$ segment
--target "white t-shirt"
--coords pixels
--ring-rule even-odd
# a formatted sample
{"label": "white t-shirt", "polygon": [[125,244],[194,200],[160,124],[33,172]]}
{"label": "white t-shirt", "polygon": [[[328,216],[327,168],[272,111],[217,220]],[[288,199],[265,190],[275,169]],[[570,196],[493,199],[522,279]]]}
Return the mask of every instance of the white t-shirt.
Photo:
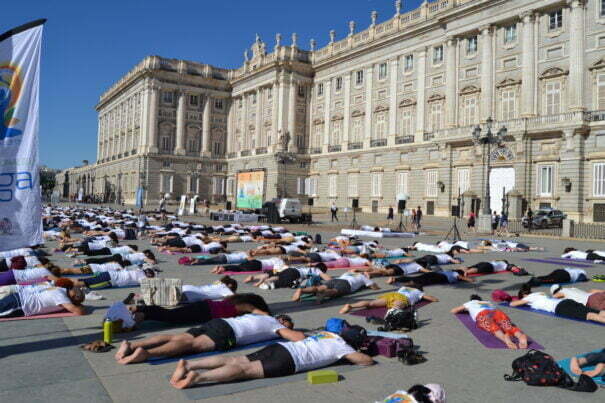
{"label": "white t-shirt", "polygon": [[247,235],[241,235],[240,238],[240,242],[251,242],[255,239],[251,236]]}
{"label": "white t-shirt", "polygon": [[571,299],[583,305],[586,305],[589,298],[591,294],[585,291],[581,290],[577,288],[562,288],[559,292],[563,294],[565,299]]}
{"label": "white t-shirt", "polygon": [[186,237],[183,237],[182,240],[188,248],[189,247],[193,245],[197,245],[202,246],[202,243],[200,239],[194,236],[190,236]]}
{"label": "white t-shirt", "polygon": [[105,248],[107,244],[107,241],[94,241],[88,243],[88,247],[91,251],[94,250],[99,250]]}
{"label": "white t-shirt", "polygon": [[411,263],[404,264],[400,264],[396,265],[398,266],[403,270],[404,274],[408,274],[406,275],[417,273],[423,268],[422,266],[415,262],[409,262]]}
{"label": "white t-shirt", "polygon": [[468,241],[457,241],[453,244],[459,246],[466,249],[470,249],[470,246]]}
{"label": "white t-shirt", "polygon": [[365,266],[369,264],[369,260],[364,258],[354,257],[349,257],[351,258],[347,258],[351,267],[361,267]]}
{"label": "white t-shirt", "polygon": [[93,273],[97,273],[111,271],[122,270],[123,268],[119,263],[115,262],[107,262],[109,263],[99,264],[90,264],[88,265],[92,271]]}
{"label": "white t-shirt", "polygon": [[315,275],[319,276],[322,272],[318,268],[314,267],[295,267],[296,270],[300,273],[300,277],[303,278],[310,275]]}
{"label": "white t-shirt", "polygon": [[586,260],[586,259],[588,255],[586,252],[578,251],[571,251],[560,256],[563,258],[575,259],[582,260]]}
{"label": "white t-shirt", "polygon": [[321,258],[322,262],[326,262],[339,259],[342,256],[337,253],[333,251],[326,251],[322,252],[317,252],[317,253]]}
{"label": "white t-shirt", "polygon": [[33,250],[30,248],[21,248],[17,249],[0,252],[0,257],[6,258],[10,258],[18,256],[28,256],[33,254]]}
{"label": "white t-shirt", "polygon": [[53,288],[55,287],[42,290],[36,289],[22,289],[18,291],[21,302],[21,308],[23,311],[25,316],[29,316],[41,314],[45,314],[64,310],[64,308],[60,305],[72,303],[68,297],[66,290],[62,288]]}
{"label": "white t-shirt", "polygon": [[408,300],[410,305],[414,305],[416,304],[423,298],[424,294],[423,292],[415,288],[407,287],[401,287],[397,292],[407,297]]}
{"label": "white t-shirt", "polygon": [[554,313],[557,306],[562,300],[554,298],[549,297],[543,292],[534,292],[524,297],[523,300],[527,301],[530,307],[537,310],[542,310],[548,312]]}
{"label": "white t-shirt", "polygon": [[284,266],[284,261],[280,258],[267,258],[269,259],[264,259],[260,260],[262,266],[262,270],[269,270],[277,267],[281,267]]}
{"label": "white t-shirt", "polygon": [[202,252],[208,252],[214,249],[221,249],[222,247],[222,245],[218,242],[209,242],[211,243],[201,245]]}
{"label": "white t-shirt", "polygon": [[358,273],[345,273],[337,278],[340,279],[345,280],[349,282],[351,288],[351,292],[355,292],[365,286],[368,287],[375,283],[362,274]]}
{"label": "white t-shirt", "polygon": [[441,253],[445,252],[450,249],[445,249],[436,245],[425,244],[421,243],[417,243],[415,246],[416,250],[434,253]]}
{"label": "white t-shirt", "polygon": [[233,293],[223,282],[218,284],[214,284],[198,286],[190,285],[183,285],[182,288],[183,294],[187,299],[188,303],[195,302],[199,301],[221,299],[225,297],[233,295]]}
{"label": "white t-shirt", "polygon": [[231,318],[224,318],[223,320],[229,324],[233,330],[237,345],[245,345],[255,343],[262,341],[274,339],[278,337],[278,331],[285,328],[278,320],[271,316],[265,315],[248,314],[237,317]]}
{"label": "white t-shirt", "polygon": [[110,271],[108,272],[111,280],[112,286],[118,287],[125,286],[140,285],[140,280],[145,277],[145,273],[141,270],[128,270]]}
{"label": "white t-shirt", "polygon": [[12,270],[13,274],[17,283],[32,280],[38,279],[52,275],[47,269],[43,268],[30,268],[32,269],[16,270]]}
{"label": "white t-shirt", "polygon": [[388,250],[384,251],[384,252],[387,257],[392,257],[403,256],[405,255],[405,251],[403,249],[399,248],[397,249]]}
{"label": "white t-shirt", "polygon": [[455,283],[459,281],[459,273],[456,272],[451,270],[447,270],[440,272],[440,273],[447,277],[448,283]]}
{"label": "white t-shirt", "polygon": [[584,275],[586,278],[586,271],[582,270],[583,269],[569,268],[567,267],[563,269],[568,272],[570,276],[571,280],[571,282],[577,282],[580,276],[580,275]]}
{"label": "white t-shirt", "polygon": [[224,255],[226,259],[227,263],[234,263],[241,262],[246,260],[248,256],[246,252],[232,252],[234,253],[229,253]]}
{"label": "white t-shirt", "polygon": [[346,355],[354,353],[356,351],[350,346],[339,336],[333,333],[323,331],[296,342],[289,342],[279,343],[287,349],[291,355],[295,364],[296,373],[323,367],[330,365],[336,362]]}
{"label": "white t-shirt", "polygon": [[286,253],[299,251],[300,250],[297,245],[280,245],[284,250]]}
{"label": "white t-shirt", "polygon": [[489,263],[493,266],[494,270],[495,273],[500,272],[506,271],[508,265],[506,262],[502,261],[490,261]]}
{"label": "white t-shirt", "polygon": [[450,264],[452,260],[452,258],[450,255],[446,254],[437,254],[435,255],[434,255],[437,259],[438,264],[442,265],[445,264]]}
{"label": "white t-shirt", "polygon": [[133,249],[128,246],[120,246],[122,247],[110,248],[109,247],[111,255],[118,254],[127,254],[132,253],[135,251]]}
{"label": "white t-shirt", "polygon": [[463,305],[468,312],[474,322],[476,318],[479,313],[484,310],[495,310],[496,308],[491,302],[487,301],[481,301],[475,300],[464,303]]}
{"label": "white t-shirt", "polygon": [[145,260],[146,257],[144,253],[132,253],[124,255],[123,256],[124,259],[129,261],[134,265],[138,264],[142,264],[146,261]]}

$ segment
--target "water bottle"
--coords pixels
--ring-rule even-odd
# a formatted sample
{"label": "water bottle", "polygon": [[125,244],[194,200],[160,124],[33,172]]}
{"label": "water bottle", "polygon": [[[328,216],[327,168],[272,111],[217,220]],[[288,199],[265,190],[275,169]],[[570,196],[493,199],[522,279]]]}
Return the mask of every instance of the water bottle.
{"label": "water bottle", "polygon": [[105,343],[110,344],[112,343],[112,339],[113,325],[112,321],[108,318],[106,318],[103,324],[103,339]]}

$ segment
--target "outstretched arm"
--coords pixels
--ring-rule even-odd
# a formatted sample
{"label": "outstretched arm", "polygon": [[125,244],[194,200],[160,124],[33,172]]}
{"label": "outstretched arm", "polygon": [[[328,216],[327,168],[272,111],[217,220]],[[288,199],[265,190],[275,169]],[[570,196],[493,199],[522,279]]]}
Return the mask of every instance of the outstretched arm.
{"label": "outstretched arm", "polygon": [[520,300],[513,301],[509,303],[509,306],[516,307],[516,306],[520,306],[528,304],[528,301],[522,299],[518,299]]}
{"label": "outstretched arm", "polygon": [[67,304],[62,304],[61,306],[70,312],[75,314],[78,315],[86,315],[86,309],[82,306],[75,305],[71,303],[65,303]]}
{"label": "outstretched arm", "polygon": [[279,336],[290,341],[300,341],[306,338],[303,332],[290,329],[286,328],[283,328],[277,331],[277,332]]}
{"label": "outstretched arm", "polygon": [[435,297],[428,295],[423,295],[422,299],[432,302],[439,302],[439,299],[436,297]]}
{"label": "outstretched arm", "polygon": [[350,362],[356,365],[365,366],[367,366],[375,364],[375,361],[368,355],[359,352],[355,352],[345,355],[344,358],[346,359]]}
{"label": "outstretched arm", "polygon": [[456,307],[450,310],[452,311],[449,311],[453,314],[457,314],[466,311],[466,308],[462,305],[457,307]]}

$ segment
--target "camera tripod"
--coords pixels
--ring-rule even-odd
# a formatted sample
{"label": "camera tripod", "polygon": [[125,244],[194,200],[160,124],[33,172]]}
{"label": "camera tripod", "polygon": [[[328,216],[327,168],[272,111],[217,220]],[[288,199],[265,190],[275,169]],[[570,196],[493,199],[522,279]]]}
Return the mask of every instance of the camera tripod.
{"label": "camera tripod", "polygon": [[[398,225],[396,228],[398,233],[399,232],[408,232],[406,225],[404,224],[403,217],[403,211],[400,211],[400,220]],[[406,217],[406,223],[407,221],[407,215]]]}
{"label": "camera tripod", "polygon": [[453,222],[452,226],[445,237],[445,240],[449,240],[451,235],[451,238],[453,242],[460,241],[462,238],[459,230],[457,224],[458,217],[454,216]]}
{"label": "camera tripod", "polygon": [[358,225],[359,226],[358,222],[356,218],[356,209],[354,208],[352,208],[353,212],[353,217],[351,222],[350,225],[352,229],[357,229]]}

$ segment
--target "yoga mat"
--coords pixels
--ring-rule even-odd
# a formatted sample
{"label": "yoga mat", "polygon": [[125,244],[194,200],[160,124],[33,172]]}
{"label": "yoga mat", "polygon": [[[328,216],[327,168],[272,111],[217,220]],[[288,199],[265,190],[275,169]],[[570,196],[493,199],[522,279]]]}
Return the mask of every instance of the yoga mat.
{"label": "yoga mat", "polygon": [[182,359],[188,360],[200,358],[222,354],[229,352],[244,350],[255,348],[262,347],[273,344],[279,342],[286,342],[287,340],[280,338],[274,339],[251,344],[241,346],[237,346],[227,351],[211,351],[189,355],[185,355],[177,357],[169,357],[165,358],[159,357],[154,357],[147,360],[147,363],[151,365],[160,365],[166,363],[176,362]]}
{"label": "yoga mat", "polygon": [[[348,313],[351,315],[365,317],[369,317],[371,316],[383,318],[387,311],[387,307],[379,307],[377,308],[373,308],[353,311]],[[432,302],[423,300],[413,306],[417,309],[421,308],[431,303]]]}
{"label": "yoga mat", "polygon": [[504,306],[515,309],[517,309],[547,316],[568,320],[584,323],[590,324],[594,325],[605,326],[605,324],[592,321],[576,319],[564,317],[546,311],[538,310],[533,309],[528,306],[521,306],[513,307],[506,303],[501,303],[498,305]]}
{"label": "yoga mat", "polygon": [[605,258],[602,259],[604,260],[593,260],[579,259],[575,259],[556,257],[547,257],[547,259],[552,260],[557,260],[563,262],[571,262],[569,261],[590,264],[605,264]]}
{"label": "yoga mat", "polygon": [[510,271],[499,271],[501,272],[485,273],[477,273],[469,274],[468,277],[476,277],[488,275],[496,274],[513,273]]}
{"label": "yoga mat", "polygon": [[387,332],[372,330],[367,330],[367,335],[372,336],[376,336],[395,339],[410,338],[410,336],[406,334],[391,332]]}
{"label": "yoga mat", "polygon": [[[279,385],[292,382],[302,381],[306,382],[307,376],[307,372],[303,372],[292,375],[283,377],[249,380],[218,384],[205,384],[192,388],[182,390],[186,397],[191,400],[201,400],[221,396],[225,396],[242,392]],[[351,365],[343,364],[345,365],[335,365],[323,368],[333,370],[339,373],[344,373],[363,368],[361,366]]]}
{"label": "yoga mat", "polygon": [[[504,343],[488,332],[487,332],[476,327],[475,323],[469,314],[465,313],[460,313],[455,315],[456,317],[484,347],[492,349],[508,349]],[[528,349],[544,350],[543,346],[528,337]]]}
{"label": "yoga mat", "polygon": [[[572,377],[576,377],[578,376],[572,373],[570,368],[571,356],[570,358],[564,359],[556,362]],[[601,376],[599,377],[594,377],[592,378],[596,383],[601,385],[605,385],[605,376]],[[580,357],[584,357],[591,353],[598,353],[603,349],[599,349],[577,356]],[[593,370],[596,366],[586,366],[582,368],[584,371]]]}
{"label": "yoga mat", "polygon": [[6,321],[27,320],[39,319],[58,318],[64,317],[77,316],[76,314],[69,312],[55,312],[57,313],[53,313],[42,315],[38,315],[28,316],[16,317],[0,318],[0,322]]}
{"label": "yoga mat", "polygon": [[[226,271],[222,273],[219,274],[232,276],[239,275],[246,275],[261,274],[267,271],[254,271],[238,272]],[[329,268],[326,270],[348,270],[366,267],[367,266],[362,266],[364,267],[356,267],[336,268]]]}
{"label": "yoga mat", "polygon": [[524,258],[520,260],[531,262],[550,264],[558,265],[561,266],[565,266],[581,268],[590,268],[593,266],[589,264],[576,263],[569,261],[562,262],[550,259],[542,259],[528,258]]}

